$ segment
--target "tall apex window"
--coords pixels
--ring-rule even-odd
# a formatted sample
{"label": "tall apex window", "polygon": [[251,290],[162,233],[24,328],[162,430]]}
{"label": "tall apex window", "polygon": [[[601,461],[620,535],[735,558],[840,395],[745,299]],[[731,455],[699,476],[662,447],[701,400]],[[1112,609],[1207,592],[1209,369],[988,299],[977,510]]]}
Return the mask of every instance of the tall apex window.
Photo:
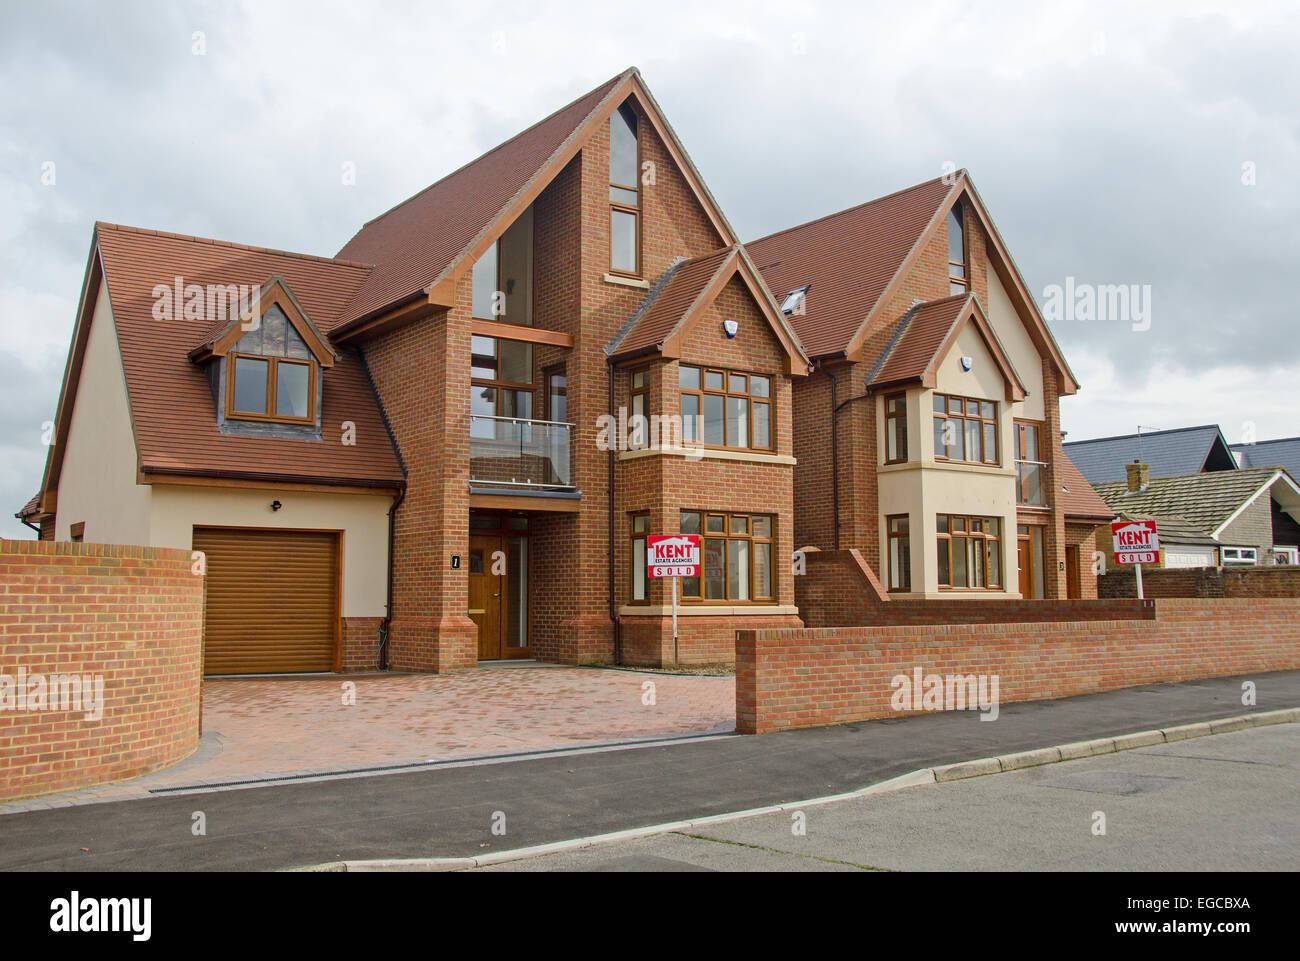
{"label": "tall apex window", "polygon": [[504,232],[501,236],[479,259],[472,268],[472,316],[477,319],[491,320],[525,326],[532,326],[533,272],[533,209],[530,205]]}
{"label": "tall apex window", "polygon": [[640,270],[639,222],[640,218],[639,165],[639,150],[636,115],[626,102],[610,115],[610,224],[611,270],[628,274],[638,274]]}
{"label": "tall apex window", "polygon": [[963,294],[969,290],[969,268],[962,207],[959,202],[950,209],[947,222],[948,230],[948,248],[950,295]]}

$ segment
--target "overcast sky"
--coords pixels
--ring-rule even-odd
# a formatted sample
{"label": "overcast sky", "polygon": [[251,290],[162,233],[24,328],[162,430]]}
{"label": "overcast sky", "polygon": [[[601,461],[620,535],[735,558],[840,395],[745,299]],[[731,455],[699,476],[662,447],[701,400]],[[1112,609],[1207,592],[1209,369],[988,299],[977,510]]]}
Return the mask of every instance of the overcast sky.
{"label": "overcast sky", "polygon": [[[1061,405],[1070,439],[1218,422],[1233,443],[1251,423],[1259,439],[1300,435],[1300,349],[1292,286],[1300,276],[1300,25],[1293,3],[797,3],[563,3],[98,2],[82,4],[0,2],[0,536],[25,536],[12,514],[36,490],[43,466],[42,424],[52,420],[95,219],[332,256],[362,223],[629,66],[637,65],[732,223],[746,240],[933,178],[948,164],[968,168],[1039,304],[1052,284],[1135,284],[1150,291],[1150,318],[1056,321],[1052,326],[1083,389]],[[343,164],[355,164],[356,184],[343,185]]]}

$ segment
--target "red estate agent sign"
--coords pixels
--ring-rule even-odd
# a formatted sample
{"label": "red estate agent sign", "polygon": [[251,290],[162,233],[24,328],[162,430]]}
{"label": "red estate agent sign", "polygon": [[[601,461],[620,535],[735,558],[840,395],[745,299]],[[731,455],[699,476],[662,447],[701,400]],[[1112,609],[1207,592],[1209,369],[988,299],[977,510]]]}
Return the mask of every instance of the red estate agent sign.
{"label": "red estate agent sign", "polygon": [[649,577],[699,577],[701,539],[700,535],[654,535],[647,537],[647,561]]}
{"label": "red estate agent sign", "polygon": [[1152,520],[1112,522],[1112,533],[1117,564],[1133,564],[1156,563],[1158,559],[1159,544],[1156,521]]}
{"label": "red estate agent sign", "polygon": [[1112,522],[1112,538],[1117,564],[1134,564],[1138,599],[1144,598],[1142,575],[1142,563],[1156,563],[1158,559],[1159,544],[1156,521],[1152,520]]}

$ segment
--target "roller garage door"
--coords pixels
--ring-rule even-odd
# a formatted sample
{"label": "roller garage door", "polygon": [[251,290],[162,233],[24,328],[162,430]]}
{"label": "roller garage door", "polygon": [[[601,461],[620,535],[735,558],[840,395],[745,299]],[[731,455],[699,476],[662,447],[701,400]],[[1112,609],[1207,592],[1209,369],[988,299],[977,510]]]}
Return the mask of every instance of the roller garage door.
{"label": "roller garage door", "polygon": [[206,554],[207,589],[205,627],[205,674],[226,674],[334,671],[338,618],[338,537],[337,533],[195,527],[192,548]]}

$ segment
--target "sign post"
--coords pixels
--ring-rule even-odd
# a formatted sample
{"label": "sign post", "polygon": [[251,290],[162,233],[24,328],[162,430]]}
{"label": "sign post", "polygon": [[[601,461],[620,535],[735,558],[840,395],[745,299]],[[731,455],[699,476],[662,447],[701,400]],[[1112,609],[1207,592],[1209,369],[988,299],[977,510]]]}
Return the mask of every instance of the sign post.
{"label": "sign post", "polygon": [[697,535],[653,535],[647,537],[647,564],[649,577],[669,577],[672,583],[672,628],[674,647],[674,665],[678,660],[678,579],[682,577],[699,577],[700,571],[701,536]]}
{"label": "sign post", "polygon": [[1142,564],[1147,563],[1157,563],[1159,555],[1159,544],[1156,520],[1143,520],[1125,521],[1112,521],[1112,536],[1116,562],[1120,564],[1134,564],[1138,599],[1144,599],[1142,575]]}

